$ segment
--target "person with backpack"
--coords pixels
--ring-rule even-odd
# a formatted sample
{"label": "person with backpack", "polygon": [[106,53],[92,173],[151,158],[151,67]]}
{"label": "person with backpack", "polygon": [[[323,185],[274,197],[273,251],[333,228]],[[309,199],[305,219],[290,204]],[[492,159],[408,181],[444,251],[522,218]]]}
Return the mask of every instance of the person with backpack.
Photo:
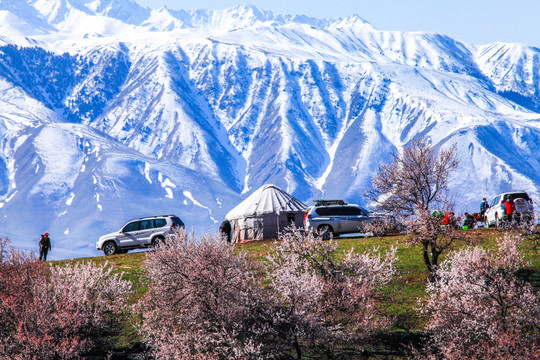
{"label": "person with backpack", "polygon": [[485,222],[485,213],[489,207],[489,205],[485,197],[484,196],[483,200],[480,205],[480,216],[483,222]]}
{"label": "person with backpack", "polygon": [[41,237],[39,241],[40,251],[39,261],[46,261],[47,256],[48,252],[52,247],[51,245],[51,241],[47,232],[45,232]]}

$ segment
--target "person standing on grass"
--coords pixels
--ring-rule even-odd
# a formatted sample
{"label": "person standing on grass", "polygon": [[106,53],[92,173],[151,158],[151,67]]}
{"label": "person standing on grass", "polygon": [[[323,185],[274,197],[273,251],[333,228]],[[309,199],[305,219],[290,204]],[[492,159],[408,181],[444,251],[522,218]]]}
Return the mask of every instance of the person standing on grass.
{"label": "person standing on grass", "polygon": [[46,261],[47,256],[48,252],[52,247],[51,245],[51,241],[47,232],[45,232],[41,237],[39,241],[40,251],[39,261]]}
{"label": "person standing on grass", "polygon": [[220,231],[224,236],[228,243],[232,242],[231,241],[231,225],[229,221],[228,220],[224,220],[220,226]]}
{"label": "person standing on grass", "polygon": [[505,207],[505,211],[507,216],[507,220],[511,221],[513,219],[513,215],[515,211],[515,204],[513,199],[509,196],[508,196],[506,200]]}
{"label": "person standing on grass", "polygon": [[485,213],[489,207],[489,205],[486,199],[487,198],[483,198],[483,200],[481,204],[480,205],[480,216],[482,220],[482,222],[485,222]]}

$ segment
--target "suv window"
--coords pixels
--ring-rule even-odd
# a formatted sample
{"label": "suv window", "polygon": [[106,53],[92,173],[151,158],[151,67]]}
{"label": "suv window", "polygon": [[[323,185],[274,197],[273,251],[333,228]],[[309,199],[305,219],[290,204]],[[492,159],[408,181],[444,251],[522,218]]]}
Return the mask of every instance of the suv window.
{"label": "suv window", "polygon": [[360,208],[352,206],[337,206],[335,207],[320,207],[315,209],[316,213],[320,216],[357,216],[366,215]]}
{"label": "suv window", "polygon": [[171,219],[173,223],[175,226],[184,227],[184,224],[180,218],[176,217],[172,217]]}
{"label": "suv window", "polygon": [[154,222],[154,227],[157,228],[162,227],[166,225],[166,220],[164,219],[155,219]]}
{"label": "suv window", "polygon": [[508,197],[510,197],[512,199],[523,198],[524,200],[529,201],[529,197],[527,193],[518,193],[514,194],[509,194]]}
{"label": "suv window", "polygon": [[334,215],[331,213],[331,209],[327,207],[319,207],[321,208],[316,208],[315,211],[319,216],[327,216]]}
{"label": "suv window", "polygon": [[343,215],[357,216],[361,216],[366,214],[360,209],[361,208],[356,207],[344,207],[343,210]]}
{"label": "suv window", "polygon": [[139,221],[135,221],[128,224],[124,227],[122,231],[125,232],[137,231],[139,228]]}
{"label": "suv window", "polygon": [[153,220],[149,219],[150,220],[144,220],[140,221],[140,228],[141,230],[152,229],[154,227],[153,224]]}

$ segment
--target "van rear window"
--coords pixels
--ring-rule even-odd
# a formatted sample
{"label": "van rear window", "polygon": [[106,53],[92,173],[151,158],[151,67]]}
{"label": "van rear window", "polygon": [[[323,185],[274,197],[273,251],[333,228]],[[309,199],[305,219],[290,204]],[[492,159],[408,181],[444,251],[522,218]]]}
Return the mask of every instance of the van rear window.
{"label": "van rear window", "polygon": [[509,197],[512,199],[522,198],[526,200],[527,201],[529,201],[529,197],[527,193],[518,193],[514,194],[510,194]]}

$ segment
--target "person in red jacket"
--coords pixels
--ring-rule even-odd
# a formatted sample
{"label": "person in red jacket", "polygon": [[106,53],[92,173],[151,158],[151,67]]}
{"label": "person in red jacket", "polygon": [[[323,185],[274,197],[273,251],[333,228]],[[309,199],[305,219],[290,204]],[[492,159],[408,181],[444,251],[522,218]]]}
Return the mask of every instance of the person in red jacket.
{"label": "person in red jacket", "polygon": [[507,216],[508,220],[512,220],[514,212],[515,212],[515,204],[513,199],[509,197],[506,199],[505,206],[505,212]]}
{"label": "person in red jacket", "polygon": [[442,222],[442,225],[450,226],[452,227],[456,227],[456,220],[454,216],[454,212],[447,212]]}

